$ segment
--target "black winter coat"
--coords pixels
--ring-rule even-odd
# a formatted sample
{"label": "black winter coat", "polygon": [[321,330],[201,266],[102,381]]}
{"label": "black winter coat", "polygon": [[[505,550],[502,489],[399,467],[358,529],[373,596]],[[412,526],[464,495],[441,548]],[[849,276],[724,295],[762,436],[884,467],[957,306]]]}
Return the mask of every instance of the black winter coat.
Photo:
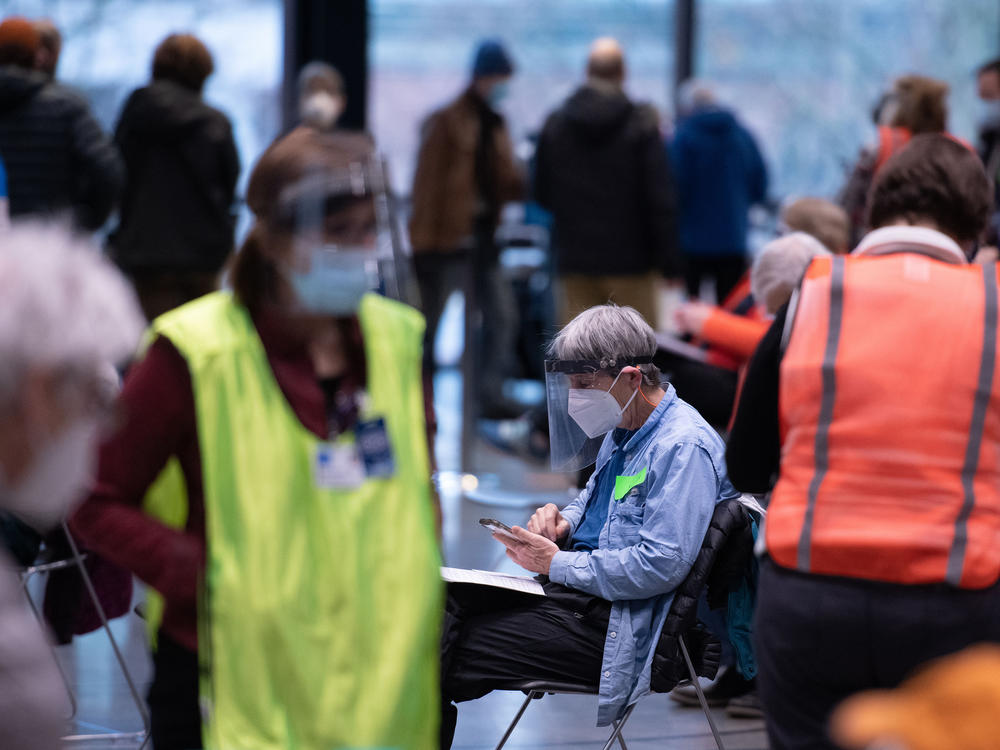
{"label": "black winter coat", "polygon": [[124,105],[114,136],[126,162],[126,186],[120,210],[120,226],[111,239],[112,255],[125,271],[218,272],[234,247],[234,196],[240,165],[230,122],[224,114],[205,103],[197,93],[172,82],[161,80],[134,91]]}
{"label": "black winter coat", "polygon": [[616,88],[584,85],[548,118],[540,135],[536,155],[534,191],[536,200],[553,214],[552,244],[559,272],[593,275],[640,274],[655,269],[670,277],[676,274],[675,198],[667,155],[659,132],[657,114],[651,107],[635,104]]}
{"label": "black winter coat", "polygon": [[7,171],[10,215],[14,218],[32,215],[67,215],[80,228],[90,230],[100,227],[108,217],[122,187],[123,169],[119,154],[93,117],[85,100],[71,89],[51,81],[43,74],[11,65],[0,67],[0,156]]}

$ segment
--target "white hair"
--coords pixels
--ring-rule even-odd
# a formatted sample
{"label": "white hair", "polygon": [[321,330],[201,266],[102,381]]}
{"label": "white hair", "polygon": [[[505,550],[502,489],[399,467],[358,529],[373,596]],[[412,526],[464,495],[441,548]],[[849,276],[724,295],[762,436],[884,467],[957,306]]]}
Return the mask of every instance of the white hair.
{"label": "white hair", "polygon": [[134,352],[145,325],[135,295],[127,281],[99,252],[97,248],[62,227],[32,222],[16,224],[0,233],[0,404],[16,398],[24,375],[31,370],[99,372],[110,364],[119,364]]}
{"label": "white hair", "polygon": [[814,237],[803,232],[795,232],[766,243],[754,261],[751,271],[751,291],[755,301],[768,307],[768,311],[773,313],[790,298],[793,291],[799,284],[812,259],[818,255],[831,255],[828,249]]}
{"label": "white hair", "polygon": [[[654,331],[641,315],[632,307],[607,304],[592,307],[580,313],[558,333],[549,346],[549,357],[561,360],[589,360],[608,363],[607,369],[617,371],[639,357],[651,357],[656,353],[657,347]],[[660,385],[659,370],[652,364],[638,365],[649,385]]]}

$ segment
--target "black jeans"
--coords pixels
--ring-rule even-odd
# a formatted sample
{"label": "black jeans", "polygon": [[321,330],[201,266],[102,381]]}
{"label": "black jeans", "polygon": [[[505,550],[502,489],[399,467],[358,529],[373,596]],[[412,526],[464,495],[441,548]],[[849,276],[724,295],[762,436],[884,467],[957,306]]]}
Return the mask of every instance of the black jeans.
{"label": "black jeans", "polygon": [[148,700],[150,711],[153,750],[202,750],[202,725],[199,707],[199,670],[197,654],[184,648],[164,634],[161,629],[158,635],[158,647],[153,656],[154,677],[149,691]]}
{"label": "black jeans", "polygon": [[736,285],[747,270],[748,264],[746,257],[742,255],[711,257],[689,256],[684,257],[684,273],[686,289],[689,296],[696,297],[700,294],[701,281],[704,276],[714,279],[716,298],[716,304],[721,304],[729,293]]}
{"label": "black jeans", "polygon": [[832,750],[837,747],[827,736],[827,722],[834,708],[846,697],[865,689],[895,687],[924,662],[984,641],[1000,642],[1000,583],[984,590],[963,590],[941,585],[902,585],[803,574],[787,570],[768,560],[762,562],[754,635],[759,670],[757,683],[766,718],[771,750]]}
{"label": "black jeans", "polygon": [[598,687],[611,604],[604,600],[551,583],[545,583],[547,596],[543,597],[493,587],[464,584],[449,584],[442,639],[441,685],[442,701],[441,748],[450,748],[457,720],[457,709],[452,703],[480,698],[495,689],[513,689],[519,683],[529,680],[570,682]]}

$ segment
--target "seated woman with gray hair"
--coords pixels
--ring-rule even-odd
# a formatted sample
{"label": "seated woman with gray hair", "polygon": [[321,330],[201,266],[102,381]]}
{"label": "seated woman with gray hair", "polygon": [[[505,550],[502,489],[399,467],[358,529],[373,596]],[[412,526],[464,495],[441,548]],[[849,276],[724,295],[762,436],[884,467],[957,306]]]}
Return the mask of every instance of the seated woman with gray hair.
{"label": "seated woman with gray hair", "polygon": [[449,747],[458,712],[451,703],[478,698],[516,679],[584,682],[599,690],[598,725],[608,724],[649,691],[655,645],[677,587],[688,574],[718,502],[739,496],[727,479],[723,443],[715,431],[664,382],[652,361],[656,346],[653,330],[634,309],[608,304],[587,309],[570,322],[553,341],[546,367],[553,468],[569,472],[596,462],[594,474],[575,500],[561,510],[553,503],[537,510],[524,528],[514,525],[510,535],[493,535],[507,547],[507,555],[527,571],[546,575],[545,598],[464,584],[450,587],[442,648],[442,747]]}

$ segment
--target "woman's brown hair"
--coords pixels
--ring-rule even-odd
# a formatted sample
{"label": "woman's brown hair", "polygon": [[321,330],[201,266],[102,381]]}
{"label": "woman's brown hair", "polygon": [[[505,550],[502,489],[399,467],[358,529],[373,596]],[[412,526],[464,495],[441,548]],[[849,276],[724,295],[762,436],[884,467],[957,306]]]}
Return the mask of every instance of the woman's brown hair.
{"label": "woman's brown hair", "polygon": [[976,241],[986,228],[993,203],[993,188],[977,155],[949,136],[938,134],[923,134],[915,137],[902,149],[888,160],[876,177],[869,199],[869,225],[874,229],[901,221],[914,224],[930,220],[943,232],[961,244]]}

